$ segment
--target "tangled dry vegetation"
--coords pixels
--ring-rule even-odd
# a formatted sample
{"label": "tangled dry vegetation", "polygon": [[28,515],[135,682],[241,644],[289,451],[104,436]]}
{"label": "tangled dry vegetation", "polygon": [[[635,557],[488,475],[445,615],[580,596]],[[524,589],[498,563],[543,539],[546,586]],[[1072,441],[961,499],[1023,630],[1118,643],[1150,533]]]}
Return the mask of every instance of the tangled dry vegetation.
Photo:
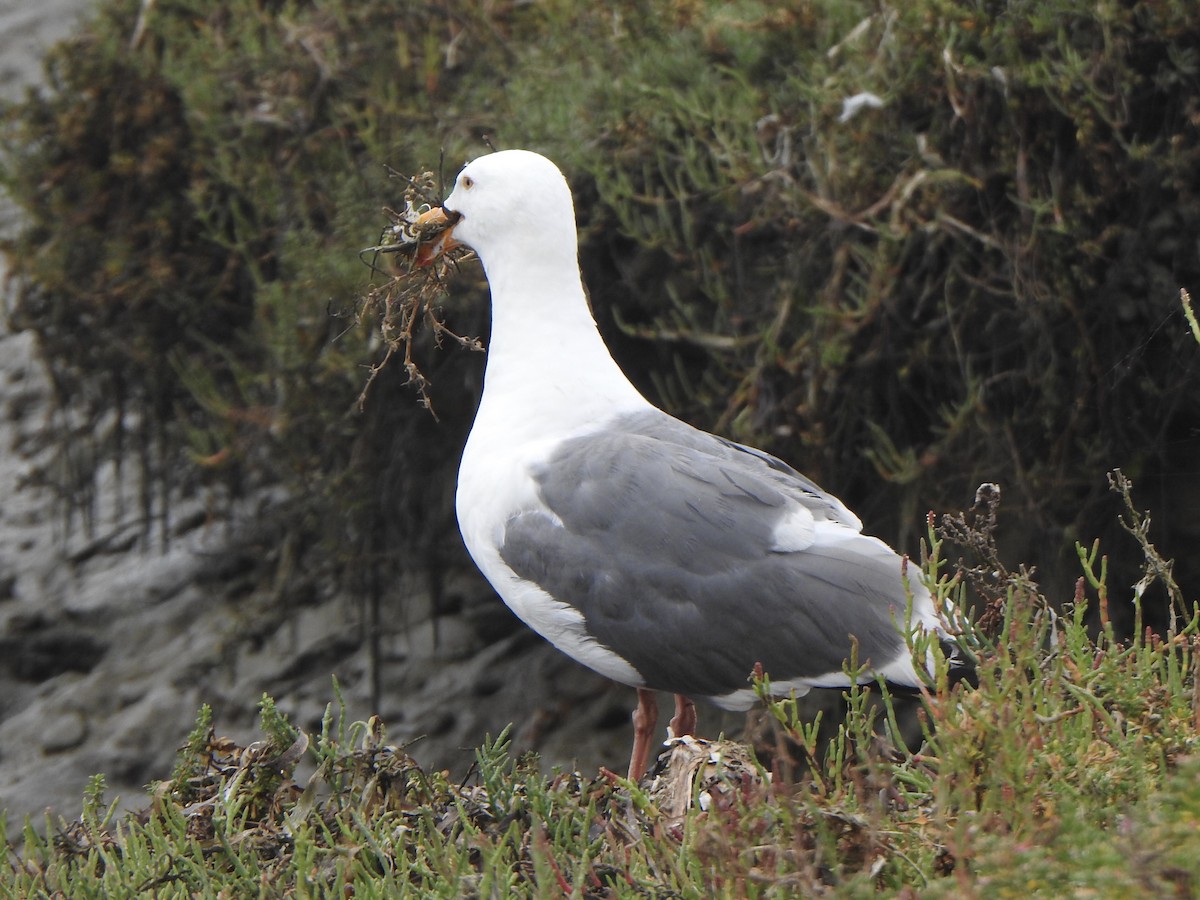
{"label": "tangled dry vegetation", "polygon": [[[484,347],[477,338],[460,336],[447,328],[439,312],[446,292],[445,278],[472,254],[466,248],[458,247],[426,264],[419,264],[416,256],[418,248],[435,240],[446,225],[430,225],[421,221],[421,215],[439,204],[445,189],[438,184],[433,173],[426,171],[411,177],[392,171],[393,175],[406,183],[402,207],[384,207],[389,220],[377,244],[362,251],[359,257],[368,258],[372,273],[387,279],[381,286],[373,287],[365,296],[354,323],[361,324],[366,319],[379,322],[379,336],[387,348],[382,360],[373,366],[358,401],[363,408],[370,388],[379,374],[398,352],[401,356],[408,383],[417,391],[422,406],[432,411],[428,381],[413,358],[413,347],[420,325],[429,328],[437,341],[446,336],[469,350],[482,351]],[[395,271],[389,272],[377,266],[381,256],[392,255],[398,260]]]}

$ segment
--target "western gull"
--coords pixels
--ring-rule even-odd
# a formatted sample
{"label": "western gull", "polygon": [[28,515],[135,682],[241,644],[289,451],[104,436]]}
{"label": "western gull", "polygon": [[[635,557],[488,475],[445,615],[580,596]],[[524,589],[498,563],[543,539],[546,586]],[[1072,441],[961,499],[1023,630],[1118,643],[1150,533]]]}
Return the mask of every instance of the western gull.
{"label": "western gull", "polygon": [[459,243],[475,250],[490,285],[492,326],[481,402],[460,463],[455,506],[462,536],[475,563],[515,615],[563,652],[610,679],[638,689],[629,777],[636,782],[646,769],[657,718],[656,690],[675,694],[671,736],[694,734],[696,697],[726,709],[747,710],[756,700],[749,676],[757,669],[768,674],[774,694],[805,693],[812,687],[847,687],[846,661],[857,651],[863,683],[881,675],[894,684],[919,688],[925,681],[914,665],[909,636],[923,630],[946,636],[933,600],[905,560],[878,538],[863,535],[861,522],[843,503],[788,465],[765,452],[704,432],[657,409],[632,385],[612,358],[595,323],[581,279],[573,201],[567,182],[552,161],[528,150],[506,150],[478,158],[463,168],[443,206],[425,213],[424,224],[449,226],[417,256],[422,265]]}

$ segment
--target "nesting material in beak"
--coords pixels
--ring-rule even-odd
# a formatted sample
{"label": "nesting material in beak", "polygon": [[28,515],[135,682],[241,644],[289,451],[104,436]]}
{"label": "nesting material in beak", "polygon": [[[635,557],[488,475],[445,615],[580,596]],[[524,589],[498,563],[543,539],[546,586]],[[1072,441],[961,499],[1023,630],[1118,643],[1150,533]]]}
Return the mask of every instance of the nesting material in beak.
{"label": "nesting material in beak", "polygon": [[423,236],[415,254],[415,264],[419,267],[428,267],[439,257],[462,244],[452,237],[453,229],[459,218],[458,214],[452,212],[448,213],[443,207],[434,207],[419,217],[416,224],[416,231]]}

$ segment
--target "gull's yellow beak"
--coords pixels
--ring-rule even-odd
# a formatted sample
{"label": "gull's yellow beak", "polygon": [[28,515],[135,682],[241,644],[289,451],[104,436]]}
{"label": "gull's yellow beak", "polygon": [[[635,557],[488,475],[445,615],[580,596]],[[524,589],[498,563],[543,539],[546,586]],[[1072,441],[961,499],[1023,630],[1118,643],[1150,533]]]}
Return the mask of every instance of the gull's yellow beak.
{"label": "gull's yellow beak", "polygon": [[448,214],[443,207],[434,207],[421,215],[416,223],[419,234],[430,234],[430,239],[420,241],[415,256],[415,264],[419,267],[429,266],[439,257],[448,251],[463,245],[452,237],[452,231],[459,218],[455,213]]}

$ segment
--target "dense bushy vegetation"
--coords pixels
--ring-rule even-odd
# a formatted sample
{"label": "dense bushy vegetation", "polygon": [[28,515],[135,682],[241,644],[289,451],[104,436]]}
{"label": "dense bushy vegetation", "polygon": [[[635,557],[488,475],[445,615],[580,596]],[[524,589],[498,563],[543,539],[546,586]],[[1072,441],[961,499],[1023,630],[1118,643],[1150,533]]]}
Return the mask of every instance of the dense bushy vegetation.
{"label": "dense bushy vegetation", "polygon": [[[83,34],[50,54],[47,88],[4,111],[2,180],[30,218],[6,247],[21,289],[11,319],[36,333],[61,398],[61,469],[43,474],[85,513],[94,472],[130,445],[140,450],[140,499],[148,524],[168,521],[167,476],[234,493],[266,480],[293,488],[286,528],[296,546],[336,533],[338,559],[369,588],[394,572],[458,558],[447,498],[482,366],[479,356],[418,346],[440,425],[386,371],[361,414],[353,403],[381,348],[353,313],[372,275],[357,259],[402,191],[383,164],[411,173],[445,159],[448,176],[490,136],[497,146],[533,146],[558,160],[577,190],[587,280],[620,360],[653,397],[690,420],[769,447],[846,496],[874,529],[907,547],[924,510],[960,507],[980,480],[1005,486],[1008,550],[1068,590],[1072,540],[1111,535],[1116,517],[1102,474],[1117,464],[1138,479],[1174,553],[1198,533],[1186,501],[1200,476],[1198,364],[1176,298],[1197,277],[1200,173],[1200,14],[1193,3],[880,2],[531,4],[281,3],[106,2]],[[464,272],[446,312],[457,333],[487,330],[479,277]],[[1194,577],[1190,555],[1179,551],[1184,581]]]}
{"label": "dense bushy vegetation", "polygon": [[[378,896],[783,897],[806,896],[1194,896],[1200,880],[1197,828],[1200,824],[1200,703],[1195,686],[1200,663],[1200,611],[1194,609],[1165,632],[1116,641],[1105,613],[1110,601],[1104,559],[1096,548],[1079,552],[1084,574],[1073,602],[1057,616],[1021,574],[1006,576],[990,625],[964,626],[963,644],[979,661],[978,688],[948,687],[944,665],[924,700],[924,736],[911,751],[900,736],[890,702],[871,704],[866,687],[847,691],[849,715],[826,742],[789,700],[771,705],[758,751],[774,778],[727,743],[699,749],[694,775],[678,753],[659,777],[638,787],[610,773],[540,772],[535,757],[510,758],[503,736],[480,747],[473,775],[458,784],[445,772],[426,772],[401,748],[388,744],[380,721],[348,723],[330,707],[320,733],[310,737],[289,724],[265,697],[262,708],[263,739],[246,748],[218,735],[206,708],[169,779],[151,787],[144,813],[121,820],[105,804],[103,779],[94,781],[77,822],[47,821],[44,834],[27,826],[20,846],[10,846],[0,885],[20,896]],[[926,571],[941,596],[963,596],[961,573],[948,571],[933,533]],[[1089,605],[1097,605],[1105,625],[1094,639],[1085,622]],[[961,519],[972,540],[988,549],[988,533]],[[1149,569],[1161,563],[1152,544],[1141,545]],[[1127,524],[1144,535],[1145,520],[1129,509]]]}

